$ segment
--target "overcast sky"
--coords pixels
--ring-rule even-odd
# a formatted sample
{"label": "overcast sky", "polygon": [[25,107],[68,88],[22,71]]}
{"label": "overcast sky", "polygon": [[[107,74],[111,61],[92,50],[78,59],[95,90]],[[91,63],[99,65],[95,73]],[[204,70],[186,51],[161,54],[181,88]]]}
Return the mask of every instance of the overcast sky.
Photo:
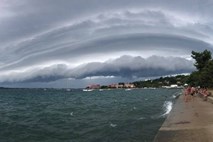
{"label": "overcast sky", "polygon": [[107,84],[112,82],[131,81],[174,74],[189,73],[194,70],[193,61],[190,56],[192,50],[197,51],[202,51],[206,49],[213,51],[213,0],[178,0],[174,1],[168,0],[0,0],[0,86],[21,87],[84,87],[91,83]]}

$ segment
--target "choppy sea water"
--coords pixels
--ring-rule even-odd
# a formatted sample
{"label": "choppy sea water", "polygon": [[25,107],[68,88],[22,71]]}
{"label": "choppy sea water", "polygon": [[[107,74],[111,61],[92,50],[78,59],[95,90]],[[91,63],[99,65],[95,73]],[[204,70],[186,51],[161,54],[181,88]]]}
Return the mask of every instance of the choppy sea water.
{"label": "choppy sea water", "polygon": [[174,95],[176,95],[181,91],[178,89],[137,89],[129,91],[121,90],[112,90],[85,92],[81,90],[70,90],[72,91],[49,89],[0,89],[0,142],[151,142],[171,109],[175,99]]}

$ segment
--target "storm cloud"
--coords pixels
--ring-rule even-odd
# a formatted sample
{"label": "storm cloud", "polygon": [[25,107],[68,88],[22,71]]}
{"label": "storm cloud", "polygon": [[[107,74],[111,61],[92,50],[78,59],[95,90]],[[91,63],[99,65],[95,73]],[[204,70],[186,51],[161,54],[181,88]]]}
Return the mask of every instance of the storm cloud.
{"label": "storm cloud", "polygon": [[60,79],[66,78],[77,79],[83,79],[87,77],[100,76],[106,76],[123,77],[133,79],[131,78],[151,77],[168,75],[185,73],[190,72],[194,70],[193,63],[192,61],[183,58],[177,57],[170,57],[152,56],[146,59],[139,56],[135,57],[129,56],[122,56],[122,57],[104,62],[94,62],[86,64],[80,65],[74,68],[72,68],[67,65],[63,64],[53,65],[48,67],[42,68],[37,68],[26,70],[21,72],[13,71],[0,76],[0,82],[23,82],[54,81]]}
{"label": "storm cloud", "polygon": [[60,1],[54,0],[24,0],[20,1],[16,0],[10,1],[4,0],[0,0],[0,82],[44,82],[67,78],[80,79],[95,76],[117,76],[123,78],[145,77],[166,75],[186,72],[189,73],[194,70],[190,55],[192,50],[197,51],[202,51],[206,49],[213,51],[213,23],[212,19],[213,13],[213,2],[206,0],[202,1],[198,0],[181,0],[177,1],[163,0],[136,0],[132,1],[126,0],[89,0],[80,0],[76,1],[72,0],[64,0]]}

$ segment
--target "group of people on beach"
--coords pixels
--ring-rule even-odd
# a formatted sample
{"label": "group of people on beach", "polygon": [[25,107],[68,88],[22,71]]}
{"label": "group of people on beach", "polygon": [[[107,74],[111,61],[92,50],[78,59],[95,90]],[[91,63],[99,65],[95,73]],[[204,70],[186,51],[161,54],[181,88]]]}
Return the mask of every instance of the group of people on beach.
{"label": "group of people on beach", "polygon": [[193,100],[194,100],[195,94],[197,94],[197,89],[195,87],[187,86],[184,90],[184,101],[187,102]]}
{"label": "group of people on beach", "polygon": [[198,96],[199,95],[204,98],[204,101],[206,101],[208,96],[209,96],[209,92],[208,92],[207,88],[204,87],[204,88],[190,86],[186,86],[188,87],[185,87],[184,91],[183,95],[184,93],[184,101],[187,102],[191,101],[192,100],[194,101],[195,96]]}
{"label": "group of people on beach", "polygon": [[198,91],[199,95],[203,96],[205,102],[207,99],[207,98],[210,94],[210,93],[207,88],[200,88]]}

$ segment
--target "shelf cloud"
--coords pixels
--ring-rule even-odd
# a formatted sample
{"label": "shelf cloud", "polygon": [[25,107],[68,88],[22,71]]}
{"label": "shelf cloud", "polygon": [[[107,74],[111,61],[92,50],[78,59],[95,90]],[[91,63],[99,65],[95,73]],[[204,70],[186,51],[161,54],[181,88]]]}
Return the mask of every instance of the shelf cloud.
{"label": "shelf cloud", "polygon": [[206,49],[213,51],[213,23],[212,18],[213,14],[213,2],[209,1],[187,0],[172,1],[168,0],[137,0],[133,1],[125,0],[89,0],[68,1],[46,0],[22,0],[21,2],[17,0],[10,1],[2,0],[0,4],[0,82],[44,82],[70,78],[79,79],[95,76],[117,76],[123,78],[158,76],[185,72],[189,73],[194,70],[193,65],[193,61],[189,60],[191,51],[202,51]]}
{"label": "shelf cloud", "polygon": [[125,55],[121,57],[111,60],[104,62],[93,62],[85,64],[80,65],[74,68],[72,68],[65,64],[59,64],[41,68],[34,68],[22,71],[12,71],[0,76],[0,81],[3,82],[39,82],[37,81],[44,82],[54,81],[56,80],[66,78],[79,79],[83,79],[88,77],[99,76],[108,76],[123,77],[131,79],[134,78],[161,76],[173,74],[179,74],[193,71],[194,69],[192,60],[187,60],[183,58],[177,57],[172,57],[152,56],[146,59],[139,56],[135,57]]}

